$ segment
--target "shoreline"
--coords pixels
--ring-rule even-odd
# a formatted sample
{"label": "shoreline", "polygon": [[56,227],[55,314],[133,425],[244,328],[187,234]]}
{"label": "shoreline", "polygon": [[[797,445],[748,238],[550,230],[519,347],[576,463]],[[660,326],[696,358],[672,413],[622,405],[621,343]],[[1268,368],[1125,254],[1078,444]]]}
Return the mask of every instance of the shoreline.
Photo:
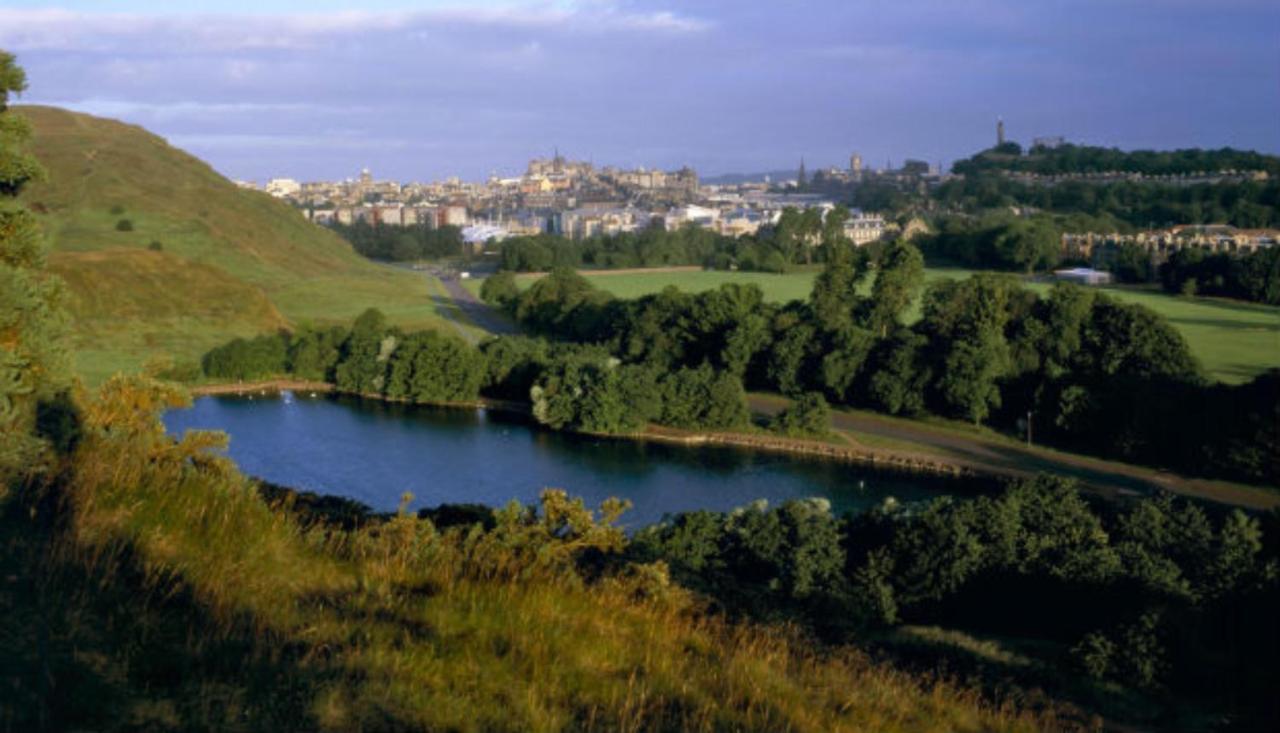
{"label": "shoreline", "polygon": [[[615,434],[566,431],[608,439],[642,441],[688,446],[721,446],[845,462],[889,471],[949,478],[971,478],[979,476],[1007,478],[996,472],[982,472],[960,464],[916,455],[839,445],[816,440],[737,432],[701,432],[651,425],[639,432]],[[193,396],[265,395],[287,391],[346,395],[387,403],[465,409],[483,409],[529,416],[532,412],[526,403],[481,398],[474,401],[452,402],[410,402],[406,400],[392,400],[380,395],[340,392],[332,383],[282,378],[255,382],[209,384],[188,388]]]}
{"label": "shoreline", "polygon": [[[838,462],[908,475],[957,479],[987,478],[1000,481],[1033,475],[1046,468],[993,465],[978,459],[940,457],[907,450],[869,446],[856,442],[842,445],[825,441],[743,432],[696,432],[651,424],[640,432],[615,434],[563,431],[604,439],[654,442],[692,447],[719,446]],[[1116,474],[1113,480],[1101,482],[1080,476],[1080,490],[1113,500],[1165,491],[1226,506],[1264,512],[1280,506],[1280,497],[1267,488],[1173,475],[1157,469],[1108,462],[1086,456],[1071,456],[1072,465],[1095,473]],[[330,383],[282,378],[243,383],[206,384],[188,388],[193,396],[260,395],[289,391],[347,395],[389,404],[466,409],[484,409],[530,417],[532,408],[526,403],[483,398],[462,402],[416,402],[389,399],[380,395],[342,392]],[[839,425],[833,425],[832,434],[844,434]]]}

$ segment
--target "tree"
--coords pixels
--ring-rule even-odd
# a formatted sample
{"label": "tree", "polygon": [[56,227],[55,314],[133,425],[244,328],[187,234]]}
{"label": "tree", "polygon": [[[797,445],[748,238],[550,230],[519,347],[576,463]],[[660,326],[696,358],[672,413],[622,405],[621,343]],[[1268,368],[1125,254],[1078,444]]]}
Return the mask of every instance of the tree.
{"label": "tree", "polygon": [[918,248],[904,240],[895,240],[886,247],[880,256],[866,320],[869,327],[883,339],[896,326],[900,324],[903,316],[916,297],[924,281],[924,258]]}
{"label": "tree", "polygon": [[501,307],[505,307],[515,299],[520,293],[514,273],[507,271],[501,271],[485,279],[480,292],[480,297],[484,302]]}
{"label": "tree", "polygon": [[1023,269],[1029,274],[1038,268],[1050,268],[1058,263],[1060,248],[1060,237],[1053,225],[1044,219],[1024,220],[1020,219],[1009,224],[995,236],[993,246],[998,258],[1011,267]]}
{"label": "tree", "polygon": [[819,437],[827,434],[830,429],[831,415],[829,406],[821,394],[811,392],[803,395],[776,416],[770,423],[770,430],[791,437]]}
{"label": "tree", "polygon": [[741,380],[730,374],[718,374],[707,363],[697,368],[678,370],[663,377],[658,385],[662,395],[660,423],[687,429],[725,429],[737,427],[747,422],[749,416]]}
{"label": "tree", "polygon": [[342,348],[342,358],[335,371],[336,385],[343,391],[361,394],[382,394],[386,385],[387,363],[398,342],[396,335],[387,327],[385,317],[380,311],[370,308],[357,318],[349,335]]}
{"label": "tree", "polygon": [[921,414],[925,408],[925,390],[930,381],[931,373],[924,357],[927,338],[907,329],[899,329],[888,338],[878,343],[870,357],[870,377],[868,381],[867,396],[872,405],[891,414]]}
{"label": "tree", "polygon": [[43,175],[40,165],[23,149],[30,136],[30,127],[23,118],[14,116],[8,107],[9,95],[26,89],[25,75],[11,54],[0,52],[0,497],[5,493],[11,480],[41,468],[50,443],[37,432],[37,418],[42,405],[54,402],[68,389],[70,369],[65,343],[64,291],[60,281],[46,274],[43,245],[36,219],[13,201],[26,183]]}
{"label": "tree", "polygon": [[827,332],[841,333],[853,326],[855,315],[861,304],[861,298],[858,293],[859,286],[867,274],[867,257],[863,251],[844,243],[835,243],[827,252],[827,261],[823,269],[814,282],[810,300],[816,324]]}

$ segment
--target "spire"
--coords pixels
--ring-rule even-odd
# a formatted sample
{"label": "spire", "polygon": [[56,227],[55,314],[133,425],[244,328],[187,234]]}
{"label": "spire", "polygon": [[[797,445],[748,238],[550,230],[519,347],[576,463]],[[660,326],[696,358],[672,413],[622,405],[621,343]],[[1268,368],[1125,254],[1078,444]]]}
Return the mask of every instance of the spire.
{"label": "spire", "polygon": [[804,158],[802,155],[800,162],[797,178],[797,187],[803,188],[807,183],[806,169],[805,166]]}

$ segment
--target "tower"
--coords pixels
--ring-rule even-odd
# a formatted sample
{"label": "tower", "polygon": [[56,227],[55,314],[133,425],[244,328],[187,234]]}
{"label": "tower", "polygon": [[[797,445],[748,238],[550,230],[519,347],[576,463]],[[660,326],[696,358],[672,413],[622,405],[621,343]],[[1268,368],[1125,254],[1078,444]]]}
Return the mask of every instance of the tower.
{"label": "tower", "polygon": [[797,187],[803,188],[807,182],[806,170],[803,156],[802,156],[799,167],[797,178]]}
{"label": "tower", "polygon": [[997,146],[1003,145],[1005,142],[1005,133],[1003,119],[998,117],[996,130],[997,136]]}
{"label": "tower", "polygon": [[861,175],[863,162],[859,153],[853,153],[850,158],[849,170],[853,177],[857,178]]}

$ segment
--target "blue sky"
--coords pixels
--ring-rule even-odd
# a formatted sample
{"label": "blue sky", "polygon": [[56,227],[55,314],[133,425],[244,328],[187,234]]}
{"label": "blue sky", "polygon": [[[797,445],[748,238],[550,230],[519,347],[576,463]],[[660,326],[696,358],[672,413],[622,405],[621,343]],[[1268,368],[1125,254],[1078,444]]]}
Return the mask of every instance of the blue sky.
{"label": "blue sky", "polygon": [[369,165],[377,176],[402,180],[518,173],[530,156],[560,151],[603,164],[697,167],[703,175],[790,168],[803,156],[810,166],[844,164],[855,150],[876,167],[908,157],[948,162],[991,144],[996,116],[1003,116],[1010,137],[1025,142],[1038,135],[1063,135],[1073,141],[1123,147],[1233,146],[1280,152],[1280,4],[1271,0],[897,0],[796,0],[766,3],[741,0],[633,0],[341,2],[102,0],[54,3],[0,0],[0,47],[18,54],[32,85],[22,101],[56,104],[142,124],[236,178],[340,178]]}

